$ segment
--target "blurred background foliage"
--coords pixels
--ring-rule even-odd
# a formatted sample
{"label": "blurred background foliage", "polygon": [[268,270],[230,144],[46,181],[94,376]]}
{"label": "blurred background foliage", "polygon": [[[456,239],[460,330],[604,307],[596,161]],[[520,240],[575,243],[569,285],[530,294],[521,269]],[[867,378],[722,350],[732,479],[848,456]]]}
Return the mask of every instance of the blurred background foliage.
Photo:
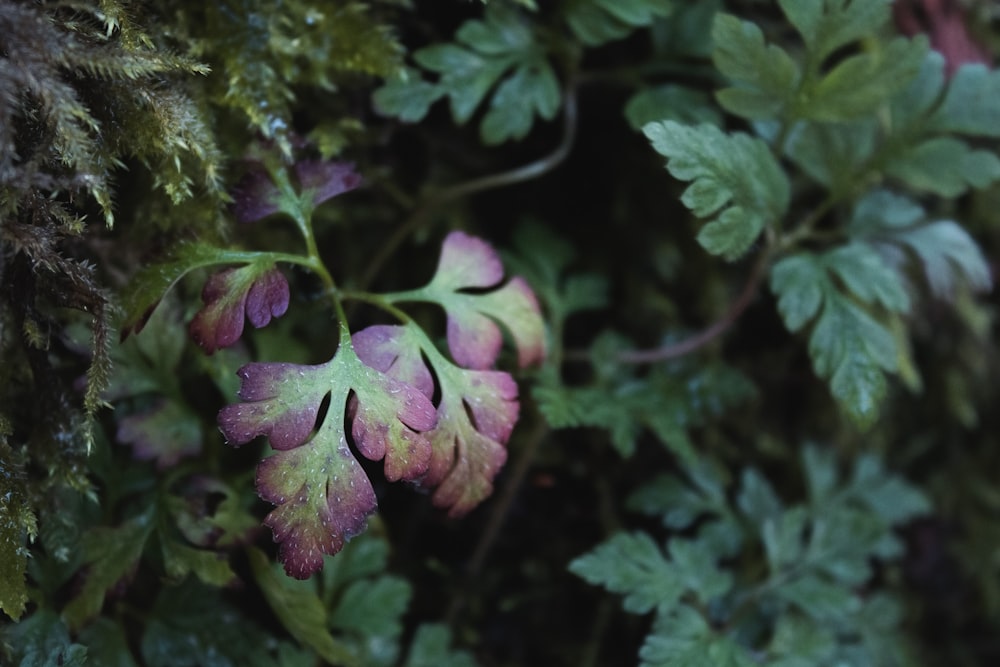
{"label": "blurred background foliage", "polygon": [[[858,91],[885,74],[878,59],[896,34],[923,35],[950,75],[968,61],[992,65],[1000,48],[1000,12],[987,0],[810,0],[801,16],[759,0],[489,0],[223,0],[216,2],[113,0],[0,0],[0,611],[0,663],[19,665],[618,665],[991,665],[1000,660],[1000,465],[997,416],[996,293],[973,290],[976,267],[995,277],[1000,249],[1000,194],[994,162],[999,129],[959,134],[976,160],[940,166],[963,175],[949,188],[890,166],[855,184],[849,163],[834,174],[855,188],[829,207],[811,164],[825,153],[809,135],[781,151],[796,122],[872,123],[891,138],[891,96],[918,75],[924,37],[908,42],[916,68],[863,99]],[[252,472],[263,445],[229,449],[215,427],[216,412],[236,398],[236,369],[250,360],[316,363],[328,359],[337,340],[314,277],[292,269],[289,315],[208,357],[191,344],[187,331],[206,274],[185,277],[139,335],[119,344],[122,297],[135,274],[185,240],[283,250],[297,243],[292,226],[281,220],[238,226],[231,209],[238,182],[261,161],[353,161],[366,186],[316,210],[317,245],[341,286],[357,289],[406,289],[428,280],[444,233],[463,228],[503,247],[509,271],[527,277],[546,312],[551,352],[543,367],[520,375],[522,414],[493,497],[461,521],[451,520],[409,490],[378,483],[379,518],[311,580],[294,582],[277,567]],[[919,271],[906,272],[907,311],[872,308],[896,352],[874,414],[831,392],[805,334],[788,332],[788,316],[766,285],[785,229],[750,237],[746,252],[717,252],[702,239],[675,148],[652,149],[641,128],[661,122],[704,123],[760,142],[789,183],[794,221],[821,212],[792,248],[818,254],[840,246],[857,200],[887,183],[921,207],[929,220],[955,220],[973,242],[947,300],[932,295]],[[817,94],[836,89],[830,72],[853,56],[872,56],[826,107],[770,105],[783,93],[771,51],[733,63],[718,54],[722,12],[750,23],[813,76]],[[889,13],[824,52],[789,18]],[[969,108],[1000,109],[999,79],[986,69]],[[355,330],[382,317],[362,306],[349,314]],[[846,280],[835,284],[853,305],[866,301]],[[443,332],[441,313],[427,309],[421,320]],[[760,172],[753,161],[732,182]]]}

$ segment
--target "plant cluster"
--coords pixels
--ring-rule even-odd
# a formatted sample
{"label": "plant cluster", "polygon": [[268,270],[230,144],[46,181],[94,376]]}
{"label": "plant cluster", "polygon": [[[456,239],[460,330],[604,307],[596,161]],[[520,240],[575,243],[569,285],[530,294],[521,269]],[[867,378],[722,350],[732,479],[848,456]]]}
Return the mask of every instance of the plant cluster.
{"label": "plant cluster", "polygon": [[481,2],[254,0],[135,2],[131,0],[0,0],[0,612],[0,663],[20,665],[420,666],[641,664],[650,667],[991,664],[1000,654],[993,638],[1000,621],[1000,501],[997,496],[995,305],[991,305],[1000,218],[1000,73],[990,68],[1000,21],[990,2],[893,0],[492,0]]}

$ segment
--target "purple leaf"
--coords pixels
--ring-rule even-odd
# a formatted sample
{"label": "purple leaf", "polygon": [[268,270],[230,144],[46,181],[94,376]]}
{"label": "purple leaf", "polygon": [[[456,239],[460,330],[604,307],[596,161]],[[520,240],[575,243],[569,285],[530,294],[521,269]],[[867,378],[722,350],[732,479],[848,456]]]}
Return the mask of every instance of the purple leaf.
{"label": "purple leaf", "polygon": [[202,450],[203,433],[201,423],[197,416],[185,405],[161,398],[148,410],[130,415],[119,420],[117,435],[117,441],[131,445],[136,459],[156,461],[157,468],[162,469],[175,465],[181,458],[196,455]]}
{"label": "purple leaf", "polygon": [[433,495],[433,504],[449,509],[449,516],[456,517],[467,513],[493,492],[492,482],[506,460],[507,454],[505,446],[519,415],[518,388],[512,377],[505,372],[469,370],[452,367],[442,385],[442,400],[438,410],[438,427],[427,434],[436,446],[423,484],[428,487],[438,486]]}
{"label": "purple leaf", "polygon": [[[419,479],[426,471],[431,454],[430,441],[420,432],[434,428],[437,418],[433,404],[418,388],[386,375],[363,363],[347,341],[328,363],[312,367],[283,363],[251,363],[240,369],[242,403],[224,407],[217,420],[226,440],[237,446],[264,434],[278,452],[260,463],[257,475],[258,494],[277,506],[265,521],[281,544],[281,558],[289,574],[303,579],[322,567],[322,554],[335,554],[348,538],[363,529],[366,517],[375,509],[375,495],[367,478],[350,450],[345,429],[345,412],[349,397],[353,405],[352,432],[358,451],[371,460],[383,459],[387,479]],[[320,405],[329,395],[329,408],[322,424],[316,424]]]}
{"label": "purple leaf", "polygon": [[285,450],[300,446],[305,442],[315,427],[321,401],[331,389],[329,383],[324,381],[329,365],[308,366],[286,363],[268,363],[254,362],[244,366],[236,373],[242,380],[239,398],[245,402],[225,406],[217,416],[220,429],[228,442],[236,446],[244,444],[261,435],[267,436],[273,449]]}
{"label": "purple leaf", "polygon": [[195,316],[190,325],[191,336],[206,353],[211,354],[217,349],[230,346],[238,340],[243,332],[245,319],[258,328],[266,326],[273,317],[279,317],[287,311],[290,296],[288,283],[283,274],[273,265],[249,264],[243,267],[226,269],[210,276],[203,289],[202,298],[205,305]]}
{"label": "purple leaf", "polygon": [[391,376],[419,388],[430,399],[434,389],[432,377],[422,355],[422,349],[431,360],[440,382],[441,402],[437,409],[437,422],[434,428],[422,434],[430,441],[432,450],[426,473],[419,481],[420,485],[429,488],[437,487],[433,499],[436,506],[449,508],[450,516],[460,516],[473,508],[492,492],[492,481],[507,458],[505,445],[517,420],[519,411],[517,384],[509,374],[497,371],[462,369],[447,361],[411,326],[374,326],[359,332],[354,337],[357,354],[366,364]]}
{"label": "purple leaf", "polygon": [[[261,164],[247,173],[233,189],[232,196],[234,201],[232,209],[237,221],[243,223],[251,223],[283,210],[282,194]],[[361,175],[356,173],[352,163],[306,160],[294,164],[294,171],[303,191],[311,191],[313,206],[317,205],[331,198],[356,188],[362,183]]]}
{"label": "purple leaf", "polygon": [[303,580],[322,568],[324,554],[337,554],[346,541],[364,529],[367,518],[376,509],[376,497],[367,477],[349,449],[341,428],[335,421],[329,419],[310,442],[291,450],[279,452],[263,460],[257,469],[257,489],[260,497],[278,506],[267,517],[264,523],[272,529],[275,541],[281,544],[279,555],[287,574]]}
{"label": "purple leaf", "polygon": [[411,296],[440,303],[445,309],[447,316],[447,337],[450,351],[456,362],[465,368],[488,369],[495,363],[501,347],[503,338],[498,322],[509,331],[515,342],[521,367],[541,362],[546,352],[543,321],[535,294],[521,277],[515,277],[498,289],[485,293],[467,291],[498,287],[503,277],[503,267],[497,254],[485,241],[456,230],[446,237],[435,275],[429,284]]}

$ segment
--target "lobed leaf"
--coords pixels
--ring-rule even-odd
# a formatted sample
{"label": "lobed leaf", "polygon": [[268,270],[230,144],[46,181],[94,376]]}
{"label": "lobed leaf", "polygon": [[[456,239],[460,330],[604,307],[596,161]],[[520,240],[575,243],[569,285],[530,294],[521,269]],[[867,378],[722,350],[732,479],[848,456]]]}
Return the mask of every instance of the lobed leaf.
{"label": "lobed leaf", "polygon": [[873,52],[851,56],[838,64],[809,91],[808,101],[800,110],[802,117],[823,121],[846,121],[860,118],[876,111],[890,99],[892,95],[907,86],[919,73],[927,51],[927,41],[923,38],[908,39],[898,38],[888,43],[885,47]]}
{"label": "lobed leaf", "polygon": [[423,624],[417,629],[410,647],[410,652],[403,667],[476,667],[477,663],[471,655],[464,651],[456,651],[449,648],[451,641],[449,628],[442,624]]}
{"label": "lobed leaf", "polygon": [[887,166],[886,173],[903,181],[915,190],[929,192],[944,197],[956,197],[965,193],[969,188],[984,189],[1000,179],[1000,157],[990,151],[973,149],[965,142],[954,137],[931,137],[911,146],[893,158]]}
{"label": "lobed leaf", "polygon": [[724,13],[718,13],[715,18],[712,27],[712,39],[714,46],[712,54],[713,63],[723,75],[736,82],[736,86],[723,89],[717,93],[718,102],[729,112],[751,119],[763,119],[783,116],[787,107],[792,103],[802,76],[799,66],[780,46],[766,43],[762,30],[755,24]]}
{"label": "lobed leaf", "polygon": [[[254,222],[279,212],[295,216],[301,203],[285,201],[288,195],[280,190],[263,166],[257,165],[238,182],[231,193],[233,200],[232,211],[237,221],[243,223]],[[361,176],[356,172],[354,163],[330,161],[300,160],[292,166],[301,191],[299,195],[307,199],[312,207],[360,186],[362,182]]]}
{"label": "lobed leaf", "polygon": [[734,260],[745,253],[768,224],[775,223],[783,217],[789,204],[790,192],[787,177],[764,141],[741,133],[724,134],[719,128],[705,124],[690,128],[669,120],[647,125],[644,132],[656,151],[668,158],[667,168],[676,179],[692,182],[682,196],[682,201],[697,217],[706,218],[719,214],[702,228],[697,240],[710,252]]}
{"label": "lobed leaf", "polygon": [[684,592],[684,584],[657,544],[645,533],[618,533],[586,555],[578,557],[570,563],[569,570],[592,584],[600,585],[613,592],[623,594],[625,610],[634,613],[646,613],[659,606],[672,606]]}
{"label": "lobed leaf", "polygon": [[[338,553],[347,539],[361,531],[376,505],[375,492],[351,451],[343,419],[352,390],[356,399],[352,430],[359,452],[373,460],[384,459],[388,479],[416,479],[428,468],[429,446],[418,431],[430,429],[437,421],[434,406],[417,388],[391,378],[362,363],[346,338],[334,358],[318,366],[275,363],[252,363],[240,369],[242,403],[227,406],[219,413],[218,422],[228,442],[238,446],[264,434],[278,452],[262,461],[257,470],[257,493],[277,506],[265,521],[281,544],[281,558],[289,574],[303,579],[322,567],[323,555]],[[329,410],[321,423],[316,423],[323,400],[328,400]]]}
{"label": "lobed leaf", "polygon": [[209,355],[219,348],[232,346],[243,333],[245,318],[256,328],[266,326],[272,318],[282,316],[288,308],[290,296],[288,282],[275,265],[255,262],[239,268],[230,268],[214,274],[207,280],[202,293],[203,307],[195,316],[190,325],[192,339]]}
{"label": "lobed leaf", "polygon": [[148,408],[119,419],[116,438],[119,442],[133,446],[133,456],[139,460],[151,460],[156,462],[157,468],[162,469],[174,466],[183,458],[196,455],[201,451],[204,435],[200,418],[186,405],[161,396]]}
{"label": "lobed leaf", "polygon": [[0,640],[10,647],[11,657],[22,667],[83,667],[88,664],[88,650],[87,646],[73,642],[67,627],[56,613],[48,609],[42,608],[18,623],[6,624],[0,629]]}
{"label": "lobed leaf", "polygon": [[648,26],[656,19],[669,15],[673,8],[673,3],[668,0],[572,0],[565,5],[565,19],[570,28],[579,40],[588,46],[599,46],[608,42],[624,38],[635,29]]}
{"label": "lobed leaf", "polygon": [[418,50],[412,55],[417,64],[439,76],[434,84],[421,79],[414,70],[405,70],[374,93],[375,107],[383,114],[395,116],[407,122],[416,122],[426,115],[431,104],[443,97],[448,97],[454,123],[461,125],[467,123],[486,99],[491,98],[480,125],[480,137],[486,145],[496,145],[512,139],[522,139],[531,130],[535,116],[550,121],[557,113],[561,100],[560,85],[547,53],[530,26],[516,9],[504,3],[493,3],[487,6],[483,19],[468,20],[456,31],[456,42],[432,45]]}
{"label": "lobed leaf", "polygon": [[[950,79],[945,96],[930,119],[931,128],[940,132],[952,132],[971,136],[1000,137],[1000,125],[996,120],[1000,114],[1000,70],[993,70],[981,64],[970,63],[961,66]],[[934,61],[934,67],[944,67],[944,59],[939,56]]]}
{"label": "lobed leaf", "polygon": [[438,380],[441,395],[437,411],[437,424],[423,434],[430,442],[431,451],[426,473],[419,481],[421,487],[436,488],[432,499],[435,505],[448,508],[451,516],[460,516],[474,507],[492,492],[492,481],[506,459],[505,445],[517,420],[519,410],[517,384],[509,374],[498,371],[459,368],[445,359],[415,326],[373,326],[355,334],[355,344],[360,358],[375,369],[420,389],[428,399],[433,395],[434,386],[421,354],[425,355]]}
{"label": "lobed leaf", "polygon": [[752,667],[758,663],[737,643],[728,637],[716,634],[698,611],[689,605],[683,604],[673,608],[668,612],[658,614],[651,633],[647,636],[640,650],[640,667]]}
{"label": "lobed leaf", "polygon": [[460,366],[480,370],[492,367],[499,354],[503,338],[498,322],[506,328],[514,340],[517,349],[519,365],[523,367],[543,361],[546,351],[544,324],[538,303],[532,290],[522,278],[514,277],[501,287],[503,268],[499,257],[488,243],[458,230],[446,236],[436,271],[431,281],[424,288],[388,296],[393,301],[431,301],[439,304],[445,309],[447,317],[447,337],[450,353]]}
{"label": "lobed leaf", "polygon": [[802,36],[814,59],[821,61],[841,47],[858,40],[877,30],[889,20],[891,0],[778,0],[785,15]]}
{"label": "lobed leaf", "polygon": [[771,287],[779,299],[778,307],[789,330],[797,331],[815,318],[816,323],[809,340],[809,349],[816,373],[830,382],[832,392],[855,420],[862,424],[870,424],[876,417],[878,403],[886,393],[885,374],[898,368],[896,340],[888,329],[841,292],[831,279],[831,272],[843,280],[846,288],[862,300],[880,304],[889,310],[904,310],[908,305],[908,299],[898,276],[880,264],[870,250],[862,247],[846,246],[818,257],[808,253],[801,253],[784,258],[772,268]]}
{"label": "lobed leaf", "polygon": [[152,512],[147,513],[126,521],[116,527],[96,527],[87,532],[82,540],[83,559],[87,566],[82,587],[77,594],[64,608],[63,616],[71,627],[78,628],[86,621],[99,613],[109,589],[129,578],[134,573],[146,543],[154,528]]}
{"label": "lobed leaf", "polygon": [[852,122],[824,123],[809,121],[799,121],[789,133],[784,147],[787,154],[797,166],[818,183],[835,192],[849,187],[856,174],[861,171],[866,163],[875,154],[879,132],[878,123],[873,119],[863,119]]}
{"label": "lobed leaf", "polygon": [[358,662],[346,646],[332,635],[327,627],[328,623],[327,611],[312,585],[282,577],[273,567],[264,553],[255,548],[248,551],[253,576],[272,610],[291,635],[302,644],[309,647],[330,664],[357,666]]}
{"label": "lobed leaf", "polygon": [[952,298],[960,281],[977,291],[990,290],[993,281],[990,267],[977,244],[967,232],[954,221],[946,220],[925,222],[926,215],[922,207],[911,200],[884,190],[875,190],[858,201],[848,227],[855,236],[907,249],[919,259],[933,294],[940,298]]}

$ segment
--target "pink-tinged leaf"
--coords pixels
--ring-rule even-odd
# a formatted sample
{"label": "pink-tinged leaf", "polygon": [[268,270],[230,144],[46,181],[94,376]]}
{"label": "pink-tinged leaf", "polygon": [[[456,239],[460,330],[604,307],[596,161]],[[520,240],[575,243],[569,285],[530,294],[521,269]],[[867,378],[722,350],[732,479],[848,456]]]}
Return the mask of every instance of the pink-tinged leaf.
{"label": "pink-tinged leaf", "polygon": [[448,509],[451,517],[461,516],[472,509],[493,492],[493,480],[507,459],[506,444],[519,415],[518,391],[516,383],[509,374],[498,371],[465,370],[453,367],[446,371],[439,370],[442,379],[442,400],[438,410],[438,427],[427,434],[435,448],[427,474],[421,483],[428,487],[438,486],[433,495],[434,504]]}
{"label": "pink-tinged leaf", "polygon": [[354,189],[358,187],[362,182],[361,176],[355,172],[355,165],[351,163],[314,161],[301,161],[295,165],[295,170],[301,189],[313,191],[313,204],[317,205],[329,199]]}
{"label": "pink-tinged leaf", "polygon": [[203,432],[199,418],[184,405],[161,398],[148,410],[130,415],[119,420],[117,435],[118,441],[132,446],[135,459],[155,461],[160,470],[177,464],[181,458],[196,455],[202,450]]}
{"label": "pink-tinged leaf", "polygon": [[[400,296],[400,300],[413,299],[433,301],[443,305],[447,316],[447,338],[452,356],[460,366],[481,370],[491,368],[499,355],[503,339],[500,324],[509,331],[517,348],[519,365],[523,367],[540,362],[546,354],[544,323],[536,297],[525,281],[517,276],[499,288],[504,269],[498,255],[485,241],[456,230],[446,237],[436,272],[430,283],[423,288]],[[493,291],[481,292],[496,287]]]}
{"label": "pink-tinged leaf", "polygon": [[503,279],[504,271],[500,258],[495,251],[486,241],[459,231],[453,231],[444,240],[438,265],[432,283],[436,288],[453,291],[471,288],[488,288],[496,285]]}
{"label": "pink-tinged leaf", "polygon": [[423,432],[432,429],[437,423],[437,413],[431,401],[415,387],[382,375],[369,386],[359,385],[354,389],[357,393],[357,405],[352,422],[352,436],[359,451],[367,458],[373,460],[384,460],[384,473],[388,481],[416,480],[426,472],[431,455],[431,444]]}
{"label": "pink-tinged leaf", "polygon": [[268,363],[254,362],[244,366],[237,373],[242,382],[239,396],[244,402],[225,406],[218,415],[218,424],[227,441],[234,445],[242,445],[259,436],[267,436],[273,449],[286,450],[302,445],[316,426],[321,401],[332,388],[327,378],[328,364],[313,366],[284,363]]}
{"label": "pink-tinged leaf", "polygon": [[449,515],[459,516],[472,509],[492,492],[492,481],[506,460],[506,444],[517,421],[519,410],[517,385],[513,378],[505,372],[462,369],[455,366],[437,352],[413,325],[373,327],[354,334],[359,358],[367,364],[393,378],[406,381],[421,387],[425,396],[432,396],[433,384],[421,350],[430,358],[440,382],[441,398],[435,427],[423,434],[431,443],[432,453],[426,473],[419,481],[420,485],[429,488],[437,487],[433,499],[436,506],[449,508]]}
{"label": "pink-tinged leaf", "polygon": [[420,355],[416,342],[405,338],[408,330],[402,326],[375,325],[366,328],[352,335],[352,341],[356,354],[363,363],[379,371],[416,388],[429,399],[433,397],[434,389],[434,379]]}
{"label": "pink-tinged leaf", "polygon": [[[353,403],[352,432],[358,451],[372,460],[384,459],[387,479],[417,479],[425,473],[432,450],[424,432],[436,425],[436,409],[421,390],[364,364],[343,332],[340,350],[328,363],[316,366],[275,363],[250,363],[238,371],[242,381],[239,397],[245,402],[228,406],[219,413],[218,422],[224,436],[235,446],[265,434],[278,453],[264,460],[258,468],[258,491],[261,497],[277,505],[265,521],[281,545],[281,557],[289,574],[302,578],[321,568],[323,554],[334,554],[342,548],[344,542],[363,528],[365,519],[376,507],[372,488],[349,448],[344,419],[349,397]],[[329,395],[329,411],[321,424],[316,423],[321,402]]]}
{"label": "pink-tinged leaf", "polygon": [[278,506],[265,518],[265,524],[272,529],[275,541],[281,544],[279,554],[287,574],[303,580],[322,568],[324,554],[337,554],[346,541],[364,529],[367,518],[376,509],[376,497],[368,479],[349,449],[341,426],[334,420],[328,420],[315,437],[307,443],[294,449],[279,452],[263,460],[257,469],[257,487],[260,497]]}
{"label": "pink-tinged leaf", "polygon": [[[245,223],[255,222],[283,210],[282,194],[262,165],[247,173],[232,190],[233,204],[232,211],[238,222]],[[307,160],[295,164],[293,168],[302,191],[311,191],[313,206],[317,205],[331,198],[356,188],[362,183],[362,177],[355,172],[353,163],[315,161]],[[290,213],[292,209],[283,209]]]}
{"label": "pink-tinged leaf", "polygon": [[352,435],[359,451],[371,460],[385,459],[385,477],[390,481],[419,479],[425,472],[431,456],[431,444],[423,432],[434,428],[437,422],[436,410],[430,400],[433,393],[433,379],[420,357],[400,354],[396,337],[397,327],[381,325],[367,328],[353,335],[352,344],[359,360],[367,366],[380,372],[368,385],[358,383],[355,388],[357,402],[352,421]]}
{"label": "pink-tinged leaf", "polygon": [[469,368],[482,369],[489,368],[495,362],[502,344],[502,333],[494,320],[498,320],[506,326],[514,339],[517,348],[519,365],[523,367],[543,361],[546,352],[543,322],[535,295],[522,278],[516,276],[500,289],[483,295],[459,295],[458,307],[448,309],[447,336],[451,353],[459,365]]}
{"label": "pink-tinged leaf", "polygon": [[230,346],[236,342],[242,334],[246,318],[257,328],[267,325],[273,317],[279,317],[287,311],[290,297],[288,284],[283,274],[274,265],[249,264],[243,267],[226,269],[212,275],[205,284],[202,294],[204,306],[195,316],[190,325],[191,336],[206,353],[211,354],[217,349]]}

